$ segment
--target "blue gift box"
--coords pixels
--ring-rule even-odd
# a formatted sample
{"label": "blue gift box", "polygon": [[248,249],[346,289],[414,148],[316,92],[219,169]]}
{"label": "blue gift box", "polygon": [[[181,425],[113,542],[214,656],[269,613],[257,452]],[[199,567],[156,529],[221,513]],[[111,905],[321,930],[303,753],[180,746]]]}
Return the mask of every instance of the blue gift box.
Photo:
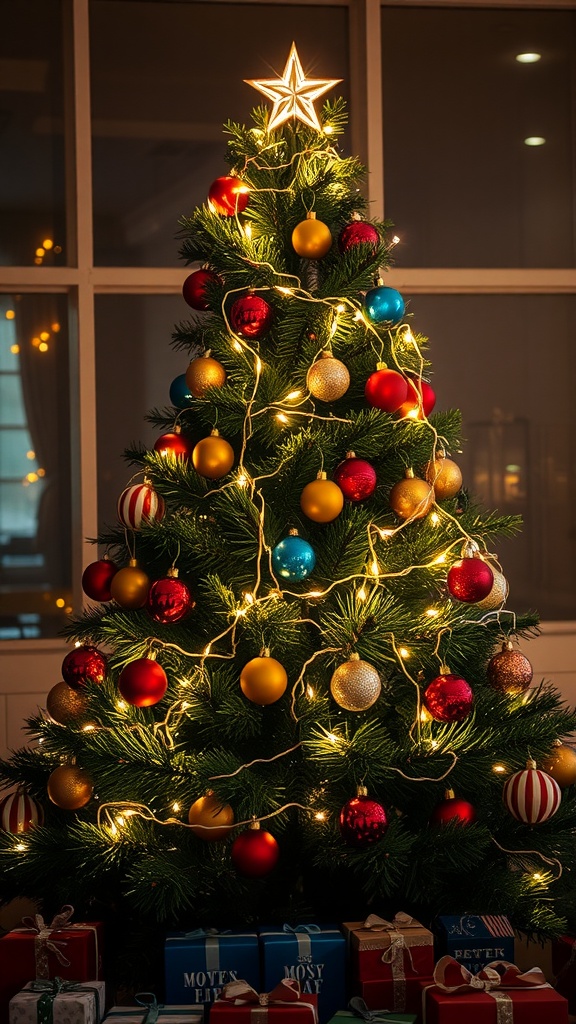
{"label": "blue gift box", "polygon": [[167,935],[165,942],[165,1003],[170,1004],[192,1004],[200,1006],[217,999],[224,985],[234,980],[245,979],[255,989],[260,990],[259,950],[257,932],[240,932],[197,929],[191,932],[174,932]]}
{"label": "blue gift box", "polygon": [[436,927],[440,955],[449,954],[471,972],[476,973],[492,961],[505,960],[514,963],[514,931],[507,917],[499,915],[455,915],[453,916],[439,916]]}
{"label": "blue gift box", "polygon": [[340,930],[333,926],[320,926],[312,924],[293,927],[288,925],[259,928],[263,974],[262,986],[267,992],[284,978],[293,978],[299,981],[302,992],[318,994],[318,1008],[320,1024],[328,1021],[346,1002],[346,941]]}

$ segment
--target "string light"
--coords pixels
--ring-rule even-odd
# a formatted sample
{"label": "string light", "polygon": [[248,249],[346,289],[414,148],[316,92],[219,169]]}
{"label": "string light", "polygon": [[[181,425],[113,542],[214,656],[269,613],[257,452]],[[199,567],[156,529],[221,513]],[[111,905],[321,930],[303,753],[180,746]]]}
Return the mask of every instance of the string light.
{"label": "string light", "polygon": [[232,346],[237,352],[241,352],[243,351],[243,347],[241,343],[237,340],[233,340]]}
{"label": "string light", "polygon": [[377,559],[373,559],[370,568],[372,575],[377,577],[380,575],[380,571],[379,566]]}
{"label": "string light", "polygon": [[302,396],[302,392],[299,390],[294,390],[289,393],[284,400],[285,401],[292,401],[297,399]]}
{"label": "string light", "polygon": [[121,700],[117,700],[119,701],[116,701],[116,705],[117,709],[121,711],[125,711],[127,709],[128,705],[125,701]]}
{"label": "string light", "polygon": [[287,416],[283,413],[280,412],[276,414],[276,419],[280,422],[284,424],[288,424],[289,420]]}
{"label": "string light", "polygon": [[505,773],[507,769],[504,765],[497,763],[492,766],[492,770],[493,772],[498,774]]}
{"label": "string light", "polygon": [[435,511],[434,511],[430,514],[429,519],[431,524],[435,526],[440,522],[440,518],[437,512]]}
{"label": "string light", "polygon": [[318,821],[325,821],[327,816],[325,811],[319,811],[315,813],[314,818]]}
{"label": "string light", "polygon": [[361,587],[357,592],[357,600],[360,602],[366,601],[367,593],[364,587]]}
{"label": "string light", "polygon": [[309,683],[306,688],[306,695],[309,699],[313,699],[315,695],[315,692],[313,688]]}
{"label": "string light", "polygon": [[17,844],[16,844],[14,848],[15,850],[19,852],[23,852],[27,850],[27,846],[23,843],[21,842]]}
{"label": "string light", "polygon": [[174,802],[172,806],[172,810],[177,813],[178,812],[179,812],[181,808],[179,803],[178,802]]}
{"label": "string light", "polygon": [[428,608],[425,612],[426,615],[431,618],[437,617],[439,615],[439,611],[437,609],[433,608]]}
{"label": "string light", "polygon": [[405,648],[403,647],[399,649],[399,653],[402,658],[406,659],[410,657],[410,652]]}

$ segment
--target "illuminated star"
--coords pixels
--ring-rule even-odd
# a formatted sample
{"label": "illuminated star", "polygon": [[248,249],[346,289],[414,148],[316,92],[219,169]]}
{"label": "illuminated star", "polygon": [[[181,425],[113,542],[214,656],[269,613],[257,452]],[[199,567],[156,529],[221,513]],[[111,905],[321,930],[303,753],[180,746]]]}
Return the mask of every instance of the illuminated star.
{"label": "illuminated star", "polygon": [[342,80],[322,80],[306,79],[296,48],[293,42],[282,78],[267,80],[244,80],[274,102],[267,130],[273,130],[292,117],[317,130],[322,131],[316,110],[313,105],[314,101]]}

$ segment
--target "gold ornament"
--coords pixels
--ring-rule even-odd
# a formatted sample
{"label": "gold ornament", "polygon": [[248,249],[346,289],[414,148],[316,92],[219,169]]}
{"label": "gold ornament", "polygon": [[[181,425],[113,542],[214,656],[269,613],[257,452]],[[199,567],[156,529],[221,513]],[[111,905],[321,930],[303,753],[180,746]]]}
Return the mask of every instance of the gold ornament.
{"label": "gold ornament", "polygon": [[514,649],[512,642],[508,640],[503,643],[501,651],[493,656],[488,663],[487,670],[488,682],[495,689],[511,695],[515,695],[524,692],[529,686],[533,676],[533,671],[530,661],[519,651]]}
{"label": "gold ornament", "polygon": [[199,398],[204,397],[209,388],[220,387],[226,382],[226,371],[220,362],[210,356],[209,350],[202,356],[196,358],[191,361],[186,371],[186,382],[193,395]]}
{"label": "gold ornament", "polygon": [[425,480],[415,477],[412,469],[406,469],[405,478],[394,485],[391,490],[389,500],[392,510],[403,519],[418,519],[423,517],[428,513],[434,502],[435,497],[433,487]]}
{"label": "gold ornament", "polygon": [[485,610],[492,610],[499,607],[504,604],[508,596],[509,588],[508,582],[505,577],[492,563],[488,561],[493,573],[494,581],[490,593],[482,600],[476,603],[476,607]]}
{"label": "gold ornament", "polygon": [[129,565],[119,570],[113,577],[110,584],[111,597],[123,608],[134,609],[143,607],[146,602],[151,583],[147,574],[138,567],[137,559],[130,559]]}
{"label": "gold ornament", "polygon": [[193,466],[200,475],[209,479],[219,479],[227,474],[233,466],[235,457],[232,446],[223,438],[219,434],[218,429],[213,429],[209,437],[203,439],[196,444],[192,454]]}
{"label": "gold ornament", "polygon": [[325,523],[333,521],[341,513],[344,502],[344,495],[336,483],[327,479],[327,474],[320,470],[316,479],[308,483],[304,488],[300,497],[300,507],[307,517],[316,522]]}
{"label": "gold ornament", "polygon": [[321,126],[313,102],[342,80],[322,80],[306,79],[294,42],[292,44],[282,78],[266,80],[245,80],[246,84],[251,85],[274,102],[267,128],[270,132],[292,117],[321,132]]}
{"label": "gold ornament", "polygon": [[89,774],[85,769],[72,765],[64,765],[55,769],[49,777],[47,785],[48,796],[55,805],[66,810],[77,810],[85,806],[92,797],[94,787],[93,782]]}
{"label": "gold ornament", "polygon": [[543,760],[541,768],[554,779],[561,788],[565,788],[576,783],[576,750],[567,744],[563,744],[560,740],[554,741],[554,748],[551,754]]}
{"label": "gold ornament", "polygon": [[331,352],[323,351],[319,359],[309,368],[307,375],[307,386],[312,395],[319,400],[326,402],[336,401],[346,393],[350,384],[350,374],[344,363],[332,356]]}
{"label": "gold ornament", "polygon": [[332,235],[327,225],[316,219],[315,211],[309,211],[305,220],[300,222],[294,229],[292,233],[292,244],[295,251],[300,257],[315,260],[320,259],[328,253],[332,244]]}
{"label": "gold ornament", "polygon": [[369,663],[360,659],[358,654],[352,654],[349,660],[338,667],[332,675],[330,686],[331,693],[336,703],[346,710],[351,711],[364,711],[371,707],[379,697],[381,690],[381,681],[377,670]]}
{"label": "gold ornament", "polygon": [[436,500],[440,501],[453,497],[460,491],[462,484],[462,475],[459,467],[454,461],[446,457],[443,452],[438,451],[436,458],[427,464],[424,471],[425,479],[433,486]]}
{"label": "gold ornament", "polygon": [[74,690],[63,681],[53,686],[46,697],[46,709],[51,718],[59,724],[67,725],[81,722],[86,716],[89,705],[89,698],[79,690]]}
{"label": "gold ornament", "polygon": [[234,813],[231,806],[222,802],[222,800],[211,791],[204,796],[196,800],[189,809],[188,819],[194,833],[201,839],[205,841],[214,841],[226,838],[234,824]]}
{"label": "gold ornament", "polygon": [[240,685],[245,696],[255,704],[264,705],[272,704],[282,697],[286,689],[288,680],[286,671],[280,662],[269,656],[269,652],[265,651],[263,656],[252,659],[243,668],[240,677]]}

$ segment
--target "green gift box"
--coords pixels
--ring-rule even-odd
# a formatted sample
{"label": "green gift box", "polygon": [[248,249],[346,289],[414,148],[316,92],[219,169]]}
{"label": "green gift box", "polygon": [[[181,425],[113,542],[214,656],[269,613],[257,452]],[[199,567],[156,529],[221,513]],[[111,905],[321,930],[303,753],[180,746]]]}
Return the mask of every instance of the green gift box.
{"label": "green gift box", "polygon": [[415,1024],[418,1015],[411,1013],[400,1013],[386,1009],[378,1010],[370,1010],[361,997],[354,997],[350,1000],[349,1009],[338,1011],[327,1024],[360,1024],[364,1022],[368,1024]]}

